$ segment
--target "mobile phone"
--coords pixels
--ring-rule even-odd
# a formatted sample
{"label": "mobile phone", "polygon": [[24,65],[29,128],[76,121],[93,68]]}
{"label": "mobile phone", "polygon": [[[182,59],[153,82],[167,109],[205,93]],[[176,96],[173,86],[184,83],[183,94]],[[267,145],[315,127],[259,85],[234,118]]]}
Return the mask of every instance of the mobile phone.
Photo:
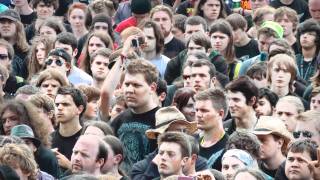
{"label": "mobile phone", "polygon": [[139,47],[139,41],[136,39],[132,39],[132,46],[135,47]]}

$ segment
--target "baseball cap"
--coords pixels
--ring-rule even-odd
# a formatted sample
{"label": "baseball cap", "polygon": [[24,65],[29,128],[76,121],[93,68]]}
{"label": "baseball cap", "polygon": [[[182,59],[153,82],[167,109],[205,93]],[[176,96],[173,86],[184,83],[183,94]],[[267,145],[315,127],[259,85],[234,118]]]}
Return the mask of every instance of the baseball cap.
{"label": "baseball cap", "polygon": [[62,57],[66,62],[71,63],[71,57],[64,49],[60,48],[54,48],[56,49],[52,49],[48,54],[48,58],[50,56],[55,56]]}

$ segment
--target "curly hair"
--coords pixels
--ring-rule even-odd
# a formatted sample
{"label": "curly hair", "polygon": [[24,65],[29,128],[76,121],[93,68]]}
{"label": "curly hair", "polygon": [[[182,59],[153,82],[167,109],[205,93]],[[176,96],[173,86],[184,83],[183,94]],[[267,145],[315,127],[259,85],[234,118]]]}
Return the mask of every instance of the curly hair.
{"label": "curly hair", "polygon": [[19,118],[19,124],[25,124],[31,127],[32,129],[35,133],[35,137],[39,139],[42,143],[44,145],[47,147],[51,147],[51,137],[49,133],[49,130],[47,122],[43,121],[39,116],[35,106],[29,102],[22,100],[11,100],[6,102],[0,110],[0,117],[1,121],[0,134],[4,134],[3,124],[4,124],[2,117],[6,111],[10,111],[14,114]]}

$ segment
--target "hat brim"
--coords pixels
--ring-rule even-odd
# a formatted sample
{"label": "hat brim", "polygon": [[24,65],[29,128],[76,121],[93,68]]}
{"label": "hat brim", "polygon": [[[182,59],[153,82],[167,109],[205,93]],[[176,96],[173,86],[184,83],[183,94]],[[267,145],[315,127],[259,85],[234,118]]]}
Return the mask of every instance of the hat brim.
{"label": "hat brim", "polygon": [[15,22],[18,21],[18,20],[10,16],[3,15],[5,16],[1,16],[0,19],[8,19]]}
{"label": "hat brim", "polygon": [[184,120],[175,120],[168,124],[155,129],[150,129],[146,131],[146,136],[150,139],[156,139],[159,134],[163,134],[170,126],[171,125],[174,123],[186,125],[187,133],[190,134],[194,134],[197,130],[197,123],[195,122],[191,122]]}
{"label": "hat brim", "polygon": [[273,134],[275,135],[283,138],[285,142],[284,141],[284,145],[285,149],[292,139],[292,138],[288,133],[287,135],[276,132],[270,130],[264,129],[255,129],[253,132],[253,134],[258,135],[266,135]]}
{"label": "hat brim", "polygon": [[41,146],[41,141],[36,138],[28,137],[18,137],[23,139],[27,139],[31,140],[36,148],[39,148],[40,144]]}

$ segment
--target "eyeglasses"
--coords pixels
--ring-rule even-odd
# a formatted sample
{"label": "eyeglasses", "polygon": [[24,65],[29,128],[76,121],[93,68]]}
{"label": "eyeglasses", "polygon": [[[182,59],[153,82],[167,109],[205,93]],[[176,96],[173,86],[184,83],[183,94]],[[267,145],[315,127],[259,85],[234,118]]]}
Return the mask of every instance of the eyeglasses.
{"label": "eyeglasses", "polygon": [[294,138],[297,139],[301,136],[301,133],[303,137],[307,138],[311,138],[313,135],[313,133],[309,131],[294,131],[293,134]]}
{"label": "eyeglasses", "polygon": [[0,54],[0,60],[7,60],[8,59],[8,55],[6,54]]}
{"label": "eyeglasses", "polygon": [[51,59],[49,59],[44,63],[47,65],[51,65],[54,61],[57,66],[61,66],[65,63],[63,61],[59,59],[55,60]]}

